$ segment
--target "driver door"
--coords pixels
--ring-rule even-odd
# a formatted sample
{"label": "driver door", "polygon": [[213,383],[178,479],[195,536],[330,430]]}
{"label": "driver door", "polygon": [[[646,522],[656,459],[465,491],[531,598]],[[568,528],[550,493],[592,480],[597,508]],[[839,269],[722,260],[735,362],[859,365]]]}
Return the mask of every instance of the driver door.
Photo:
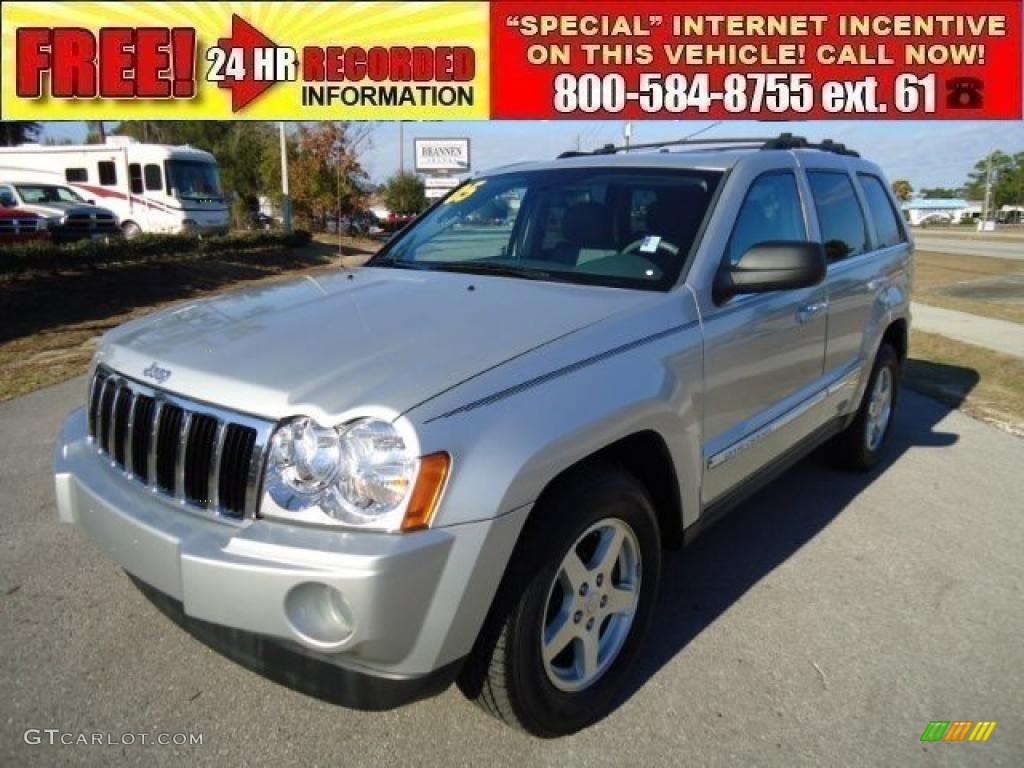
{"label": "driver door", "polygon": [[[737,296],[718,306],[711,304],[704,316],[705,354],[704,458],[705,466],[702,499],[704,506],[722,498],[813,430],[807,404],[823,376],[828,297],[824,283],[808,288]],[[722,258],[734,261],[759,241],[808,240],[807,220],[795,169],[765,171],[750,182]]]}

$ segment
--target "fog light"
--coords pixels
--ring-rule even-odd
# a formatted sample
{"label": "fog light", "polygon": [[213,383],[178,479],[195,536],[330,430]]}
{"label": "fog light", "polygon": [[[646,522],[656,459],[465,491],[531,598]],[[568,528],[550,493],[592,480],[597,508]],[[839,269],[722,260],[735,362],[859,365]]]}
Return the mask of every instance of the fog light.
{"label": "fog light", "polygon": [[315,582],[305,582],[292,588],[285,597],[285,612],[292,629],[310,644],[326,649],[338,646],[351,636],[353,628],[353,618],[351,608],[340,591],[328,585]]}

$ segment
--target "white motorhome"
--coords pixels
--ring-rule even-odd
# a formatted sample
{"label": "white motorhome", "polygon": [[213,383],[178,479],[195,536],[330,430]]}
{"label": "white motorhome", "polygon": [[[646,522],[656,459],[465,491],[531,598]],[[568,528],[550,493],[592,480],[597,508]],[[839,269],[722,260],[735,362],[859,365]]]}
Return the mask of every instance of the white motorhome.
{"label": "white motorhome", "polygon": [[188,146],[173,146],[140,143],[128,137],[110,137],[105,144],[73,145],[24,145],[0,149],[0,182],[34,181],[67,184],[87,199],[115,211],[125,236],[132,237],[142,232],[151,233],[195,232],[201,234],[225,233],[230,227],[229,209],[222,192],[216,160],[211,153]]}

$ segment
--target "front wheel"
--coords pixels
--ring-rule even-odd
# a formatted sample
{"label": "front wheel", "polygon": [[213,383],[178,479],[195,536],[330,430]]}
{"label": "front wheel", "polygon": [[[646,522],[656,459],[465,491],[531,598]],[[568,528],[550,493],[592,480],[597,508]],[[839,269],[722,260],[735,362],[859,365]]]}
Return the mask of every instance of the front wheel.
{"label": "front wheel", "polygon": [[879,349],[860,405],[854,419],[846,429],[835,437],[830,447],[832,458],[840,465],[848,468],[866,470],[877,464],[889,440],[898,397],[901,371],[899,356],[891,346],[883,343]]}
{"label": "front wheel", "polygon": [[661,542],[654,509],[646,490],[634,477],[613,467],[580,473],[539,504],[516,550],[496,605],[460,681],[461,690],[493,716],[538,736],[551,737],[572,733],[600,719],[612,709],[626,679],[652,616],[660,574]]}
{"label": "front wheel", "polygon": [[132,239],[139,236],[142,232],[142,231],[138,224],[132,221],[127,221],[121,224],[122,233],[125,239]]}

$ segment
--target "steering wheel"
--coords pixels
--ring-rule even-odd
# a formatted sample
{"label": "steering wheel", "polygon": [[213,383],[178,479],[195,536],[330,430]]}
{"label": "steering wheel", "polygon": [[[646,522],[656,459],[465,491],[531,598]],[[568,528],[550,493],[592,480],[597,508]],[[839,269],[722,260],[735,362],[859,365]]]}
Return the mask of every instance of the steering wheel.
{"label": "steering wheel", "polygon": [[[679,254],[679,247],[663,238],[659,238],[656,246],[655,251],[643,251],[644,254],[652,254],[660,250],[664,250],[673,257]],[[621,255],[627,255],[638,251],[645,242],[652,236],[649,235],[634,241],[628,245],[621,251]]]}

